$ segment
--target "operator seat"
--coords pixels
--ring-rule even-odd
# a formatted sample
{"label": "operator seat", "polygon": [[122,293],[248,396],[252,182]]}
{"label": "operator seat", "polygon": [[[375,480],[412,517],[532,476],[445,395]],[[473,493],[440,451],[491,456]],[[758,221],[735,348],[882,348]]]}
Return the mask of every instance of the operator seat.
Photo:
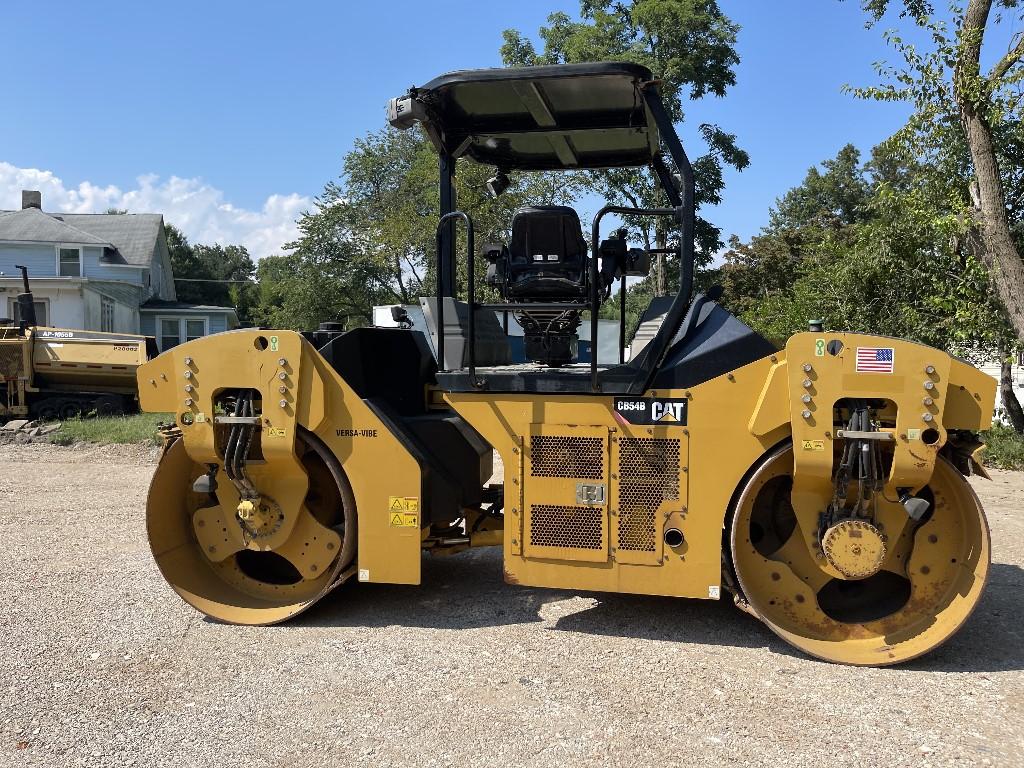
{"label": "operator seat", "polygon": [[578,215],[574,209],[566,206],[532,206],[519,209],[513,217],[511,242],[508,249],[507,276],[507,292],[509,297],[530,300],[565,300],[584,299],[587,295],[587,248]]}

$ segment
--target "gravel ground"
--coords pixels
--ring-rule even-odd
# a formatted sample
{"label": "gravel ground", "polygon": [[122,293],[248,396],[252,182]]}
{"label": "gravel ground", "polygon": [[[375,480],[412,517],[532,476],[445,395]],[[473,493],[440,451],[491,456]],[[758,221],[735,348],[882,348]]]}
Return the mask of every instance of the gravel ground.
{"label": "gravel ground", "polygon": [[856,669],[803,658],[730,604],[526,589],[502,584],[499,552],[487,550],[425,560],[423,587],[350,584],[292,624],[269,628],[232,627],[205,621],[169,591],[151,560],[144,534],[144,500],[154,452],[140,447],[72,448],[32,445],[0,447],[0,581],[5,587],[6,609],[0,616],[0,765],[67,766],[583,765],[1024,766],[1024,570],[1023,474],[1002,473],[976,484],[992,524],[994,564],[989,587],[974,617],[951,642],[925,658],[896,669]]}

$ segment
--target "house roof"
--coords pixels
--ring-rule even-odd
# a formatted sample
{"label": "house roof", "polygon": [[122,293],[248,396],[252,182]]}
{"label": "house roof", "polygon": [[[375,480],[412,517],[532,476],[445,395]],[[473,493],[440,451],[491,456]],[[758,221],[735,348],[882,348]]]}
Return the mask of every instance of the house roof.
{"label": "house roof", "polygon": [[164,220],[161,214],[141,213],[143,214],[57,214],[68,224],[102,239],[112,244],[127,264],[142,267],[151,267],[156,242]]}
{"label": "house roof", "polygon": [[112,243],[95,234],[86,231],[33,207],[16,211],[0,212],[0,240],[11,241],[84,244],[114,247]]}
{"label": "house roof", "polygon": [[109,249],[102,258],[102,262],[150,268],[163,219],[161,214],[95,214],[45,213],[33,207],[20,210],[0,212],[0,240],[35,242],[67,243],[104,246]]}
{"label": "house roof", "polygon": [[236,323],[238,321],[237,312],[234,307],[196,304],[152,298],[141,304],[139,308],[141,312],[185,312],[208,313],[227,313],[234,317]]}

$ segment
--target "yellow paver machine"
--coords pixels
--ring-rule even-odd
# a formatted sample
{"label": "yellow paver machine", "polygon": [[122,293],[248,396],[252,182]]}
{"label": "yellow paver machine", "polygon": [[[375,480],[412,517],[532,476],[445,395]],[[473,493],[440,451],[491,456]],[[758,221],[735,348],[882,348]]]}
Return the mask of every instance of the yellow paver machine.
{"label": "yellow paver machine", "polygon": [[[944,352],[902,340],[812,328],[776,348],[725,310],[711,293],[694,296],[694,174],[649,71],[627,62],[452,72],[391,101],[388,118],[399,129],[420,125],[439,153],[441,216],[423,225],[437,228],[437,294],[421,299],[427,332],[404,327],[340,331],[329,323],[314,331],[241,330],[183,344],[139,368],[140,401],[145,410],[176,413],[148,499],[147,521],[152,550],[163,574],[179,596],[212,618],[242,624],[271,624],[297,615],[344,581],[419,584],[423,552],[451,553],[477,546],[502,546],[508,584],[719,600],[723,591],[792,645],[824,660],[863,665],[891,665],[923,654],[949,638],[977,606],[990,566],[989,532],[982,509],[965,476],[979,471],[977,431],[990,426],[995,381]],[[459,159],[495,167],[489,190],[500,195],[510,172],[649,167],[664,192],[664,208],[603,207],[594,218],[588,245],[575,210],[559,206],[530,206],[515,213],[508,243],[474,247],[472,217],[456,209],[452,182]],[[607,216],[667,216],[679,238],[669,247],[680,267],[680,290],[668,305],[647,312],[647,344],[626,357],[623,319],[617,360],[598,360],[598,311],[617,289],[623,302],[627,276],[647,274],[652,252],[628,247],[623,229],[602,240],[600,223]],[[465,301],[457,301],[456,225],[466,227]],[[518,321],[527,362],[512,363],[506,316]],[[501,302],[477,301],[475,260],[482,269]],[[577,333],[584,321],[591,325],[589,352]],[[493,453],[500,455],[504,474],[491,476]]]}
{"label": "yellow paver machine", "polygon": [[136,410],[137,367],[157,354],[155,338],[130,334],[37,326],[27,267],[17,266],[22,272],[24,291],[17,297],[22,319],[17,323],[0,320],[0,421],[21,417],[37,418],[46,420],[75,418],[92,413],[101,416],[112,416]]}

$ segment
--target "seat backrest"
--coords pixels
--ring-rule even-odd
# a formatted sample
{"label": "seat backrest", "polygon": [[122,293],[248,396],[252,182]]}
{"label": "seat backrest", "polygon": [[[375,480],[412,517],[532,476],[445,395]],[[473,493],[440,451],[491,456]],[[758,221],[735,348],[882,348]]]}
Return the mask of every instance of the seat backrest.
{"label": "seat backrest", "polygon": [[587,249],[578,215],[572,208],[565,206],[535,206],[519,209],[514,216],[512,223],[512,236],[509,248],[510,261],[513,266],[544,263],[545,268],[560,265],[569,266],[579,269],[586,257]]}

